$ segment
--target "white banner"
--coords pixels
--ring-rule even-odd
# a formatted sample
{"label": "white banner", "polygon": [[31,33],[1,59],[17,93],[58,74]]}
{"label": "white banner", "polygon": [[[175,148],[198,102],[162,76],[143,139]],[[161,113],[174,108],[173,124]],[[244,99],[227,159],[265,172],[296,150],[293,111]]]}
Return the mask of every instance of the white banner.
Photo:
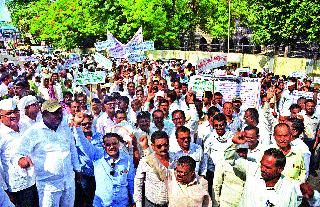
{"label": "white banner", "polygon": [[95,61],[99,64],[106,69],[112,69],[112,65],[113,65],[112,61],[108,59],[101,54],[100,53],[96,53],[94,56]]}
{"label": "white banner", "polygon": [[260,97],[261,83],[261,79],[257,78],[238,78],[225,77],[221,78],[213,78],[214,80],[214,92],[218,92],[222,93],[224,101],[231,101],[235,97],[240,97],[244,108],[252,107],[256,107],[259,105]]}
{"label": "white banner", "polygon": [[198,61],[197,65],[198,71],[198,75],[208,75],[212,74],[212,69],[221,67],[226,65],[227,63],[227,56],[225,55],[218,55],[212,58],[205,58],[199,61]]}

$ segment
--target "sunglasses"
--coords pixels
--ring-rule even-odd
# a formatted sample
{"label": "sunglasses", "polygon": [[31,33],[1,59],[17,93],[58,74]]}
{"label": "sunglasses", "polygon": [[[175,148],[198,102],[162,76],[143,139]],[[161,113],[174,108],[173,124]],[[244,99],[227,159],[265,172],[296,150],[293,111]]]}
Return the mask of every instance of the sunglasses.
{"label": "sunglasses", "polygon": [[112,170],[110,171],[110,175],[113,176],[115,176],[115,163],[111,163],[111,166]]}
{"label": "sunglasses", "polygon": [[155,145],[157,149],[161,149],[163,147],[168,147],[170,145],[166,143],[167,144],[163,144]]}
{"label": "sunglasses", "polygon": [[88,126],[87,125],[91,126],[93,124],[90,122],[84,122],[80,125],[84,126]]}

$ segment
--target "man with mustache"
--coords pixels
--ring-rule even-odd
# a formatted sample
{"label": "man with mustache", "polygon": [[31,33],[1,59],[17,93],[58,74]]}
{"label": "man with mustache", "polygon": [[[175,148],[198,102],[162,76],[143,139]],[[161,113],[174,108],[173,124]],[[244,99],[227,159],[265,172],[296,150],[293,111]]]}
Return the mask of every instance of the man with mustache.
{"label": "man with mustache", "polygon": [[14,99],[10,98],[11,99],[0,100],[0,115],[1,119],[0,130],[0,142],[1,162],[1,166],[0,173],[3,178],[5,182],[0,184],[2,188],[6,190],[10,198],[14,205],[19,206],[36,206],[37,198],[34,173],[33,172],[33,165],[28,169],[21,169],[17,162],[13,162],[17,148],[22,141],[22,136],[23,132],[20,126],[19,122],[20,118],[20,114]]}
{"label": "man with mustache", "polygon": [[[297,181],[304,182],[306,179],[306,170],[303,155],[300,150],[295,147],[291,145],[292,137],[292,133],[290,127],[284,123],[280,123],[275,126],[274,131],[274,137],[276,144],[269,145],[264,148],[266,149],[271,148],[275,148],[280,150],[284,154],[286,158],[286,165],[283,170],[282,174],[287,177]],[[248,142],[250,149],[250,145],[247,139],[247,133],[242,132],[238,132],[232,139],[233,143],[240,144],[238,143],[241,139],[240,143],[244,142]],[[226,159],[232,159],[236,151],[235,145],[230,145],[225,151],[224,155]],[[261,152],[260,157],[258,153],[254,155],[254,159],[249,159],[254,162],[257,163],[263,155]]]}

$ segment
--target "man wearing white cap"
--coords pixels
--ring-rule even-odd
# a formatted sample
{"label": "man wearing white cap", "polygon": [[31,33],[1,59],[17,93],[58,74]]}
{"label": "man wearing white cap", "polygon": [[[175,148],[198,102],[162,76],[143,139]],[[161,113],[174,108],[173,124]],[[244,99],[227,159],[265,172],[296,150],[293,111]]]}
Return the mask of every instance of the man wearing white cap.
{"label": "man wearing white cap", "polygon": [[22,138],[22,142],[17,151],[18,165],[25,170],[34,165],[37,187],[39,198],[39,205],[42,207],[56,207],[60,206],[67,207],[74,207],[75,189],[75,182],[74,178],[76,173],[77,181],[79,181],[80,168],[77,151],[72,133],[65,119],[63,121],[63,114],[61,106],[57,100],[49,100],[44,102],[41,109],[42,113],[43,121],[35,124],[25,132]]}
{"label": "man wearing white cap", "polygon": [[279,109],[280,114],[290,114],[289,108],[294,102],[294,98],[293,91],[295,88],[295,83],[290,81],[287,84],[287,89],[284,90],[281,95],[279,105],[278,111]]}
{"label": "man wearing white cap", "polygon": [[15,205],[20,206],[35,206],[37,201],[36,194],[35,181],[33,171],[33,166],[28,169],[21,169],[17,163],[12,162],[12,160],[15,156],[16,150],[22,140],[22,133],[20,129],[19,122],[19,112],[13,99],[6,99],[1,101],[0,102],[0,114],[1,118],[0,131],[0,145],[1,163],[3,167],[4,178],[6,186],[3,186],[5,190],[7,187],[8,194]]}
{"label": "man wearing white cap", "polygon": [[38,122],[42,119],[41,116],[40,111],[40,107],[37,98],[34,96],[29,95],[27,96],[22,97],[18,104],[18,108],[20,111],[20,125],[22,129],[27,129],[31,127],[34,124]]}

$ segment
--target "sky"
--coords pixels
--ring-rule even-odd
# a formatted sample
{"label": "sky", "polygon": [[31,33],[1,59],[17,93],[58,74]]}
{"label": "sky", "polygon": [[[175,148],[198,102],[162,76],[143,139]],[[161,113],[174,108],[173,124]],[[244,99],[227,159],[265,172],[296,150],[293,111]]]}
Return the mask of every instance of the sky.
{"label": "sky", "polygon": [[0,21],[11,21],[10,14],[6,6],[5,5],[5,0],[0,0]]}

